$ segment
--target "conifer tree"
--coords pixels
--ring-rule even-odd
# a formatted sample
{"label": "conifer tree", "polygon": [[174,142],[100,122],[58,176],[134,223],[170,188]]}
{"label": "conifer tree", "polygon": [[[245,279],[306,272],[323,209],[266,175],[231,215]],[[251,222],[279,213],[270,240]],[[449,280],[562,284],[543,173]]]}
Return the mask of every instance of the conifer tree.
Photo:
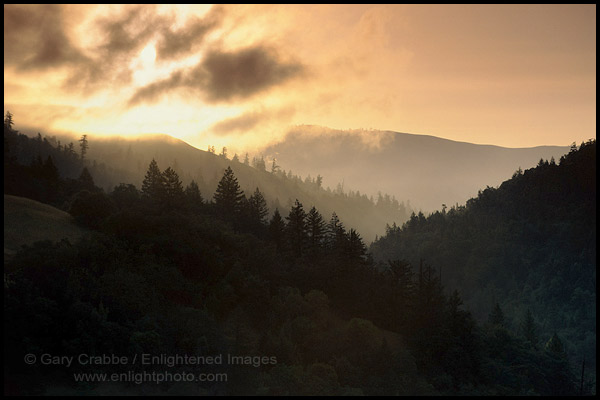
{"label": "conifer tree", "polygon": [[312,251],[315,251],[322,246],[325,236],[325,223],[321,215],[314,206],[309,210],[306,218],[308,235],[309,239],[309,246]]}
{"label": "conifer tree", "polygon": [[87,135],[82,135],[79,141],[80,142],[81,154],[81,160],[83,161],[85,158],[85,156],[89,147],[89,144],[87,139]]}
{"label": "conifer tree", "polygon": [[204,200],[197,184],[193,179],[185,189],[184,194],[188,208],[193,211],[198,211],[203,204]]}
{"label": "conifer tree", "polygon": [[4,127],[9,130],[12,131],[12,127],[14,124],[13,118],[13,114],[9,111],[7,111],[5,115],[4,122]]}
{"label": "conifer tree", "polygon": [[565,354],[564,347],[561,341],[556,333],[553,334],[553,335],[548,341],[545,346],[545,349],[556,355],[560,357],[565,357]]}
{"label": "conifer tree", "polygon": [[530,310],[528,309],[524,317],[521,327],[522,333],[525,339],[535,348],[537,347],[538,341],[537,328],[536,328],[534,319]]}
{"label": "conifer tree", "polygon": [[301,203],[297,198],[286,219],[287,219],[286,231],[289,243],[293,253],[297,257],[302,256],[308,241],[306,219],[306,214]]}
{"label": "conifer tree", "polygon": [[164,192],[164,196],[162,200],[163,204],[168,208],[182,205],[184,196],[182,184],[177,173],[169,166],[163,173]]}
{"label": "conifer tree", "polygon": [[78,179],[78,181],[79,189],[82,190],[95,191],[96,189],[93,179],[87,168],[88,167],[84,167]]}
{"label": "conifer tree", "polygon": [[228,166],[219,182],[213,198],[218,215],[227,219],[231,220],[239,213],[244,195],[230,166]]}
{"label": "conifer tree", "polygon": [[333,212],[329,224],[327,225],[326,240],[328,246],[330,250],[343,251],[346,241],[346,232],[342,222],[339,219],[339,218],[335,212]]}
{"label": "conifer tree", "polygon": [[366,254],[366,247],[362,239],[357,231],[351,228],[348,234],[348,248],[347,255],[353,260],[363,259]]}
{"label": "conifer tree", "polygon": [[151,199],[158,202],[164,197],[165,188],[164,177],[159,168],[157,162],[153,159],[149,165],[147,172],[143,181],[142,186],[141,192],[143,197]]}
{"label": "conifer tree", "polygon": [[248,210],[249,216],[251,220],[261,225],[266,224],[266,217],[269,213],[265,199],[258,187],[257,187],[254,193],[250,197],[247,202],[248,206]]}
{"label": "conifer tree", "polygon": [[[58,182],[59,178],[59,173],[57,168],[51,156],[48,156],[45,162],[43,167],[44,175],[45,178],[52,182]],[[93,180],[92,178],[92,182],[93,184]]]}
{"label": "conifer tree", "polygon": [[273,216],[270,221],[269,226],[269,235],[271,239],[276,243],[277,249],[279,251],[283,250],[284,241],[285,227],[285,223],[282,218],[278,209],[276,208]]}

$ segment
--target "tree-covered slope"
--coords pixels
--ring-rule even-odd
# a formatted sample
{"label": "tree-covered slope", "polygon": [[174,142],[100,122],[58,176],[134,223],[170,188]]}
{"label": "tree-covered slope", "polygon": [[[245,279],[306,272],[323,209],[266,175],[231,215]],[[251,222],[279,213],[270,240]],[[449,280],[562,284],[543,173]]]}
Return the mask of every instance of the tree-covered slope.
{"label": "tree-covered slope", "polygon": [[596,340],[596,141],[591,140],[580,147],[573,146],[570,152],[561,158],[559,164],[541,160],[537,167],[524,171],[518,170],[512,177],[497,188],[486,188],[463,206],[435,212],[427,217],[421,214],[412,216],[402,227],[390,226],[385,236],[373,243],[370,249],[377,260],[404,259],[415,263],[422,259],[432,264],[439,272],[445,286],[460,290],[467,306],[481,320],[486,318],[497,302],[506,316],[508,325],[516,332],[522,331],[524,317],[530,309],[537,331],[537,340],[543,345],[555,332],[561,337],[572,362],[581,364],[584,357],[589,368],[595,368]]}
{"label": "tree-covered slope", "polygon": [[[271,211],[286,209],[297,199],[307,205],[313,205],[327,215],[335,211],[349,226],[359,230],[368,243],[385,232],[385,223],[401,223],[410,215],[409,205],[383,194],[374,199],[353,190],[330,189],[323,184],[317,170],[312,176],[300,177],[271,164],[266,165],[264,159],[252,157],[246,162],[245,155],[217,154],[195,148],[184,142],[166,135],[157,135],[131,139],[87,137],[89,148],[82,162],[80,143],[68,143],[64,138],[62,143],[54,137],[44,137],[40,134],[34,139],[10,130],[5,133],[5,143],[11,157],[20,164],[29,165],[39,157],[44,160],[51,156],[59,171],[65,178],[77,178],[83,166],[87,167],[96,184],[108,192],[121,183],[131,183],[140,189],[148,164],[154,159],[161,169],[172,168],[186,185],[192,181],[196,182],[201,193],[210,200],[225,169],[230,166],[240,179],[242,190],[249,195],[258,187],[265,197]],[[13,187],[20,184],[14,181]],[[27,195],[21,191],[18,195]]]}
{"label": "tree-covered slope", "polygon": [[[231,168],[226,168],[207,203],[194,183],[182,184],[177,171],[150,161],[139,190],[131,183],[122,183],[107,193],[96,186],[86,167],[75,180],[59,174],[51,157],[37,157],[30,166],[20,164],[5,150],[5,187],[65,205],[78,223],[93,231],[76,241],[39,242],[22,249],[4,264],[4,392],[13,395],[58,394],[89,394],[286,395],[416,395],[522,394],[565,395],[580,393],[558,335],[545,346],[536,346],[532,321],[524,339],[505,329],[501,311],[488,323],[478,324],[463,306],[459,292],[446,293],[436,270],[421,262],[413,273],[410,264],[395,259],[378,269],[359,234],[335,214],[329,216],[296,200],[292,206],[271,213],[262,193],[241,194],[242,180]],[[148,356],[158,358],[157,363],[139,363]],[[189,357],[203,357],[201,362],[191,362]],[[594,393],[588,384],[582,393]]]}

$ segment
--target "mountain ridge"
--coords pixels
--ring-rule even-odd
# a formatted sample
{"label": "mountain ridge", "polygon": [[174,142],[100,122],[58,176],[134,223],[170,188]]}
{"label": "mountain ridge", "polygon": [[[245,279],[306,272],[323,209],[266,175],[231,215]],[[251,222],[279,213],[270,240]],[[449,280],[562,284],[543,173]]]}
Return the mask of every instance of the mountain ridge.
{"label": "mountain ridge", "polygon": [[[385,191],[400,199],[409,200],[414,207],[427,211],[439,209],[443,203],[448,204],[463,203],[488,185],[498,185],[510,177],[515,170],[534,166],[541,159],[557,159],[570,149],[566,146],[539,146],[528,148],[509,148],[493,145],[485,145],[454,141],[434,136],[390,131],[346,131],[325,129],[320,136],[317,131],[321,128],[311,126],[306,129],[302,127],[288,133],[285,140],[275,145],[268,146],[263,150],[266,156],[276,159],[304,175],[310,168],[321,171],[325,184],[344,181],[347,185],[370,195],[376,195],[378,191]],[[376,179],[367,172],[366,168],[377,171]]]}

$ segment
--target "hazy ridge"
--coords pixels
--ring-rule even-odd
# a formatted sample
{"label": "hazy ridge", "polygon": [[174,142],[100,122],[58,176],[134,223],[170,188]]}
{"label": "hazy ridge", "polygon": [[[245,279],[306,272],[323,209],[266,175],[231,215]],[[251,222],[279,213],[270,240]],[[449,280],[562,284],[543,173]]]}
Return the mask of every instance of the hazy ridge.
{"label": "hazy ridge", "polygon": [[379,191],[389,193],[399,199],[408,200],[414,208],[429,211],[440,209],[442,205],[463,204],[487,186],[497,186],[509,178],[520,167],[524,169],[535,166],[541,158],[549,160],[553,157],[557,160],[569,150],[569,146],[541,146],[529,148],[507,148],[491,145],[483,145],[454,141],[432,136],[386,131],[368,131],[362,130],[344,131],[309,126],[295,128],[288,133],[285,140],[264,149],[264,154],[270,158],[275,158],[284,166],[302,174],[318,172],[323,175],[325,184],[334,185],[343,181],[346,186],[370,195]]}

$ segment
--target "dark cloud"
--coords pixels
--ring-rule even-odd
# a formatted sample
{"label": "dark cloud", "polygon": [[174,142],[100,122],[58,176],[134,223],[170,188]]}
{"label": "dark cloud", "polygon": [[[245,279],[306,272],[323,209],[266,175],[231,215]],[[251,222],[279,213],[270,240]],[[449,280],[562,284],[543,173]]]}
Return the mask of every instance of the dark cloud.
{"label": "dark cloud", "polygon": [[[203,18],[191,17],[181,29],[171,29],[175,17],[158,14],[156,5],[132,5],[117,9],[108,15],[99,16],[92,22],[94,29],[89,30],[98,41],[88,48],[78,49],[67,35],[66,23],[77,23],[78,13],[66,6],[44,4],[40,5],[4,5],[4,47],[5,65],[14,65],[24,69],[46,70],[66,66],[70,73],[64,83],[64,89],[81,91],[87,95],[99,89],[117,85],[128,85],[132,80],[131,62],[147,44],[156,38],[158,61],[168,61],[192,54],[205,40],[207,34],[222,23],[225,13],[223,6],[214,6]],[[131,105],[146,101],[153,101],[163,93],[175,90],[202,97],[206,101],[213,103],[243,99],[278,85],[304,72],[304,65],[294,61],[283,61],[273,49],[258,45],[236,51],[224,51],[218,48],[209,49],[199,64],[194,67],[175,71],[170,77],[142,88],[128,101]]]}
{"label": "dark cloud", "polygon": [[161,37],[157,44],[157,59],[160,61],[171,60],[183,55],[189,54],[196,47],[203,42],[206,35],[212,30],[220,25],[224,15],[224,8],[219,5],[212,7],[208,13],[204,18],[193,17],[180,29],[176,30],[172,30],[168,27],[164,27],[161,33]]}
{"label": "dark cloud", "polygon": [[138,90],[129,100],[129,105],[133,106],[142,102],[152,102],[159,98],[162,95],[173,90],[173,89],[184,86],[184,75],[183,71],[175,71],[169,78],[152,83]]}
{"label": "dark cloud", "polygon": [[121,15],[100,18],[96,22],[101,31],[104,40],[99,46],[99,50],[107,56],[117,57],[121,55],[129,56],[133,54],[137,54],[148,42],[151,36],[159,29],[163,26],[171,22],[168,18],[157,15],[155,5],[136,5],[126,9]]}
{"label": "dark cloud", "polygon": [[263,46],[257,46],[240,50],[236,52],[226,52],[218,50],[210,50],[200,63],[191,69],[178,71],[169,78],[149,85],[139,90],[130,100],[130,105],[134,105],[140,102],[155,100],[160,94],[175,90],[191,91],[199,94],[206,100],[213,103],[247,98],[300,75],[304,72],[304,66],[297,62],[283,62],[278,59],[276,52]]}
{"label": "dark cloud", "polygon": [[213,51],[208,53],[202,63],[202,68],[206,75],[206,83],[204,89],[209,100],[214,101],[229,100],[236,97],[248,97],[265,89],[277,85],[302,72],[303,66],[298,63],[281,63],[274,52],[264,47],[254,47],[235,52],[227,52]]}
{"label": "dark cloud", "polygon": [[44,69],[90,62],[88,58],[72,45],[64,30],[63,12],[60,6],[51,4],[44,4],[40,5],[4,5],[4,59],[5,65],[15,65],[25,69]]}
{"label": "dark cloud", "polygon": [[243,131],[248,131],[263,123],[269,122],[274,119],[286,119],[292,116],[296,111],[290,107],[274,111],[255,111],[249,112],[230,118],[218,122],[210,127],[210,131],[216,135],[225,136],[237,133],[246,133]]}
{"label": "dark cloud", "polygon": [[149,42],[156,30],[171,23],[171,19],[156,14],[156,5],[136,5],[129,7],[117,14],[101,17],[94,21],[99,33],[99,42],[93,50],[95,57],[93,61],[81,64],[73,73],[66,83],[66,87],[81,87],[87,91],[106,86],[111,83],[124,84],[131,82],[133,72],[129,67],[131,59],[136,56]]}
{"label": "dark cloud", "polygon": [[263,113],[251,112],[234,117],[221,121],[211,126],[210,130],[214,133],[218,135],[223,136],[229,135],[240,131],[249,130],[253,128],[262,121],[264,117]]}

